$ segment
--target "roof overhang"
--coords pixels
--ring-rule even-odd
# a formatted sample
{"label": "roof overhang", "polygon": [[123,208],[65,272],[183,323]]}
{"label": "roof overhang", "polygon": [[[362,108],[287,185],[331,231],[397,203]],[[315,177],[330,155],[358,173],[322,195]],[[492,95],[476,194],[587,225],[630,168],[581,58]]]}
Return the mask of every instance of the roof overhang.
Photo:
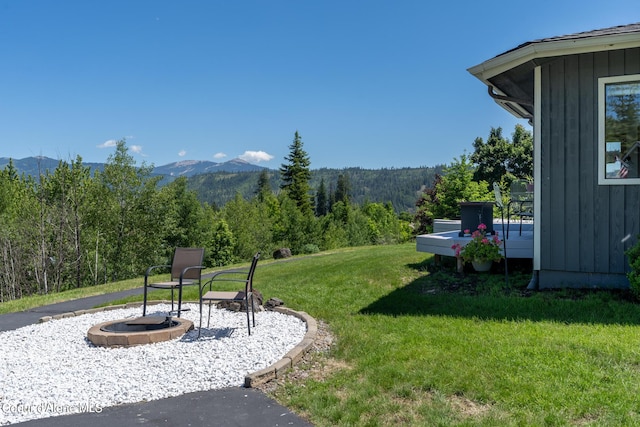
{"label": "roof overhang", "polygon": [[[494,88],[494,93],[501,95],[502,99],[494,98],[498,104],[517,117],[531,119],[533,112],[532,108],[518,101],[522,99],[533,101],[533,71],[535,67],[553,58],[562,56],[640,47],[640,29],[636,29],[634,24],[634,31],[611,34],[585,33],[568,36],[539,40],[523,44],[516,48],[506,52],[468,69],[469,72],[488,86],[490,91]],[[512,100],[504,100],[512,97]]]}

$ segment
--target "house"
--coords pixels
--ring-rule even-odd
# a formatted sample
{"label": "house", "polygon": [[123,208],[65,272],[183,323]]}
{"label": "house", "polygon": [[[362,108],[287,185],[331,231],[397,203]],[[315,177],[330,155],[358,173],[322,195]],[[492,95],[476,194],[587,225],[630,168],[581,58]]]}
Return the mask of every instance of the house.
{"label": "house", "polygon": [[626,274],[630,269],[625,251],[637,242],[640,231],[640,123],[640,23],[536,40],[525,43],[467,70],[487,86],[489,95],[501,106],[517,117],[529,120],[533,127],[534,139],[534,201],[533,264],[539,287],[587,287],[624,288],[629,286]]}

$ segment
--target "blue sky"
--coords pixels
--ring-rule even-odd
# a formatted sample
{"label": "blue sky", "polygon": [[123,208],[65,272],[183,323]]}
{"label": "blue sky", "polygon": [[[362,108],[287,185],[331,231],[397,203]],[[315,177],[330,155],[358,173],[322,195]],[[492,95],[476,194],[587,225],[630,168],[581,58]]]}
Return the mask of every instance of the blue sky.
{"label": "blue sky", "polygon": [[106,162],[116,140],[125,139],[137,163],[160,165],[183,160],[225,161],[237,157],[273,169],[283,164],[295,132],[299,131],[313,169],[355,167],[371,168],[414,167],[447,164],[466,151],[471,152],[474,138],[488,136],[491,127],[501,127],[509,138],[517,122],[527,126],[490,100],[484,85],[465,70],[529,40],[638,22],[638,0],[517,2],[511,1],[478,2],[380,1],[261,1],[197,0],[175,1],[149,0],[70,1],[0,0],[0,157],[22,158],[41,155],[67,161],[80,155],[85,162]]}

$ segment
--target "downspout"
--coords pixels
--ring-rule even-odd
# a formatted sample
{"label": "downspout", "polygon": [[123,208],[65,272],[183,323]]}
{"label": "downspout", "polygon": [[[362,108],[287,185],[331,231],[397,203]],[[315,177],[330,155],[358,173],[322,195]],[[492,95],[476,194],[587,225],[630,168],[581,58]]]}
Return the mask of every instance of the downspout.
{"label": "downspout", "polygon": [[542,113],[541,109],[542,85],[541,67],[537,65],[534,71],[534,123],[533,127],[534,133],[533,137],[534,141],[533,153],[534,159],[534,192],[534,219],[537,221],[534,224],[534,248],[533,271],[531,280],[527,288],[537,290],[541,285],[540,281],[541,261],[540,247],[541,237],[541,224],[542,220],[541,211],[541,199],[542,175],[541,166],[541,119]]}
{"label": "downspout", "polygon": [[527,286],[526,290],[538,290],[539,288],[539,270],[533,270],[531,279]]}

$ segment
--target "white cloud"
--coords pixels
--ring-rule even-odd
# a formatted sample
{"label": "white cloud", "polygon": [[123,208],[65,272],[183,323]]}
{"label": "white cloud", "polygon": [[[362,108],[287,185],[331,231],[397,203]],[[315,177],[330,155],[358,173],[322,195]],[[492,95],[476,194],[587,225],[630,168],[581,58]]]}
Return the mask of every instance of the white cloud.
{"label": "white cloud", "polygon": [[217,159],[221,159],[227,157],[227,155],[225,153],[221,152],[214,154],[213,158]]}
{"label": "white cloud", "polygon": [[239,158],[250,163],[258,163],[262,161],[269,161],[275,157],[263,151],[245,151]]}
{"label": "white cloud", "polygon": [[131,145],[129,148],[132,152],[138,154],[142,154],[142,146],[138,145]]}
{"label": "white cloud", "polygon": [[116,146],[118,141],[113,139],[109,140],[108,140],[101,144],[97,145],[98,148],[107,148],[114,147]]}
{"label": "white cloud", "polygon": [[180,157],[184,157],[187,153],[186,150],[181,150],[178,152],[178,156]]}

